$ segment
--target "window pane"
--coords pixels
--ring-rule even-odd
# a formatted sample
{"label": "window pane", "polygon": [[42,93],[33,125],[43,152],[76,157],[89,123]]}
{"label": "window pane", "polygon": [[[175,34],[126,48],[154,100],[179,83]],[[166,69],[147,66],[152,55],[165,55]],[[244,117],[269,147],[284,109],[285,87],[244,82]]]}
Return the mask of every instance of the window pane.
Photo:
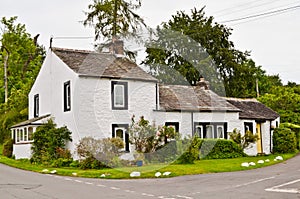
{"label": "window pane", "polygon": [[122,139],[122,141],[124,136],[122,135],[124,134],[122,129],[117,129],[116,132],[116,137],[118,137]]}
{"label": "window pane", "polygon": [[27,128],[24,128],[24,141],[28,141],[28,139]]}
{"label": "window pane", "polygon": [[124,86],[122,85],[115,85],[114,92],[114,98],[115,106],[124,106]]}
{"label": "window pane", "polygon": [[206,128],[206,138],[213,138],[213,126],[212,125],[208,125]]}
{"label": "window pane", "polygon": [[224,134],[223,127],[222,126],[218,126],[217,129],[217,137],[220,138],[224,138]]}
{"label": "window pane", "polygon": [[29,141],[32,140],[33,129],[34,128],[30,127],[28,129],[28,139]]}
{"label": "window pane", "polygon": [[195,135],[199,137],[200,138],[202,138],[203,137],[202,126],[196,126],[196,130]]}

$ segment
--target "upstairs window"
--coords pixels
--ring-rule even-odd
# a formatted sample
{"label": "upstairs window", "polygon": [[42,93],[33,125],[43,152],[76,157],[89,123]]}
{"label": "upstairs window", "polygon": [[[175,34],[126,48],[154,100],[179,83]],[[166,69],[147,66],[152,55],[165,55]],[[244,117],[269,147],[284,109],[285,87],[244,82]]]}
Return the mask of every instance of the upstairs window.
{"label": "upstairs window", "polygon": [[122,82],[112,81],[112,88],[111,92],[112,108],[114,110],[127,110],[128,108],[128,83],[126,82]]}
{"label": "upstairs window", "polygon": [[63,88],[64,96],[64,112],[66,112],[71,110],[71,94],[70,81],[68,81],[64,83],[64,90]]}
{"label": "upstairs window", "polygon": [[39,94],[35,94],[37,95],[34,95],[34,117],[39,117]]}

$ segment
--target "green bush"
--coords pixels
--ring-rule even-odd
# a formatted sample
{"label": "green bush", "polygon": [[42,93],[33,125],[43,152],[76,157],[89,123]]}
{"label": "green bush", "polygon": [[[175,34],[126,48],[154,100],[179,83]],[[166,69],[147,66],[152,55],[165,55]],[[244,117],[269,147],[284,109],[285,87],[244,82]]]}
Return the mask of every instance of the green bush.
{"label": "green bush", "polygon": [[293,153],[296,151],[297,147],[296,135],[295,134],[292,130],[288,128],[284,128],[280,127],[275,129],[273,135],[273,153]]}
{"label": "green bush", "polygon": [[193,137],[192,139],[188,139],[182,140],[182,150],[184,151],[181,156],[180,156],[176,162],[176,163],[181,164],[193,164],[195,160],[199,159],[199,150],[201,145],[203,141],[203,139],[201,139],[198,137]]}
{"label": "green bush", "polygon": [[242,157],[246,156],[242,149],[238,144],[231,140],[219,139],[204,139],[200,147],[200,154],[199,158],[202,159],[224,159]]}
{"label": "green bush", "polygon": [[9,140],[6,140],[3,146],[3,148],[2,155],[7,157],[11,158],[13,153],[13,140],[11,139],[7,139]]}

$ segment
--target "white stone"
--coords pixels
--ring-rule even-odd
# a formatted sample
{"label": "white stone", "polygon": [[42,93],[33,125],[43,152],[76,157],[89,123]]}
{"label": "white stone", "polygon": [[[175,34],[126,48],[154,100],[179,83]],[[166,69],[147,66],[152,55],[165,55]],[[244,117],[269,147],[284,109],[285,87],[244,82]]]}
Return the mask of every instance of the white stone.
{"label": "white stone", "polygon": [[251,166],[255,166],[256,164],[254,162],[250,162],[249,165]]}
{"label": "white stone", "polygon": [[278,161],[275,157],[274,161]]}
{"label": "white stone", "polygon": [[104,178],[107,176],[104,174],[103,174],[99,177]]}
{"label": "white stone", "polygon": [[266,159],[265,162],[270,162],[270,160],[268,159]]}
{"label": "white stone", "polygon": [[42,172],[45,173],[49,172],[49,170],[47,169],[43,169]]}
{"label": "white stone", "polygon": [[156,172],[155,175],[155,177],[160,177],[161,176],[161,172]]}
{"label": "white stone", "polygon": [[139,172],[133,171],[135,172],[130,173],[130,177],[140,177],[141,175],[141,173]]}
{"label": "white stone", "polygon": [[283,158],[282,156],[277,156],[276,158],[277,160],[281,160],[282,162]]}
{"label": "white stone", "polygon": [[52,174],[56,174],[58,172],[56,170],[52,170],[50,173]]}
{"label": "white stone", "polygon": [[249,167],[249,163],[247,162],[245,162],[240,165],[243,167]]}
{"label": "white stone", "polygon": [[77,173],[73,172],[75,173],[72,173],[73,176],[77,176]]}
{"label": "white stone", "polygon": [[258,160],[258,162],[256,163],[260,164],[264,164],[264,160]]}
{"label": "white stone", "polygon": [[170,172],[164,172],[163,174],[164,176],[168,176],[172,173]]}

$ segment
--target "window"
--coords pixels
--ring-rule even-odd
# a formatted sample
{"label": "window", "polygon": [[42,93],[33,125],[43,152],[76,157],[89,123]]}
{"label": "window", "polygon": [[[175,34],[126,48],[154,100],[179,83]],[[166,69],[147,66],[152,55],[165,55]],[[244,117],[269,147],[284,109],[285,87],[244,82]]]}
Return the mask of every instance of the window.
{"label": "window", "polygon": [[177,133],[178,131],[179,133],[179,122],[165,122],[165,126],[169,127],[173,127]]}
{"label": "window", "polygon": [[212,125],[207,125],[206,128],[206,137],[204,138],[214,138],[214,129]]}
{"label": "window", "polygon": [[112,81],[112,93],[111,91],[112,97],[112,109],[115,110],[127,110],[128,108],[128,83],[126,82],[122,82]]}
{"label": "window", "polygon": [[29,127],[28,130],[28,140],[31,141],[33,136],[33,127]]}
{"label": "window", "polygon": [[28,135],[27,128],[24,128],[24,141],[28,141]]}
{"label": "window", "polygon": [[64,96],[64,112],[66,112],[71,110],[71,94],[70,81],[68,81],[64,83],[64,90],[63,88]]}
{"label": "window", "polygon": [[203,126],[201,125],[196,125],[195,128],[195,136],[200,137],[198,138],[203,138]]}
{"label": "window", "polygon": [[124,143],[124,151],[129,152],[129,142],[128,125],[126,124],[113,124],[112,127],[112,137],[115,138],[113,137],[118,137],[122,139]]}
{"label": "window", "polygon": [[253,123],[251,122],[245,122],[244,125],[244,131],[246,132],[247,131],[251,131],[253,134]]}
{"label": "window", "polygon": [[39,115],[39,94],[35,94],[37,95],[34,95],[34,117],[38,117]]}
{"label": "window", "polygon": [[221,139],[227,139],[227,123],[219,122],[213,123],[209,123],[195,122],[194,125],[194,135],[199,137],[202,138]]}

